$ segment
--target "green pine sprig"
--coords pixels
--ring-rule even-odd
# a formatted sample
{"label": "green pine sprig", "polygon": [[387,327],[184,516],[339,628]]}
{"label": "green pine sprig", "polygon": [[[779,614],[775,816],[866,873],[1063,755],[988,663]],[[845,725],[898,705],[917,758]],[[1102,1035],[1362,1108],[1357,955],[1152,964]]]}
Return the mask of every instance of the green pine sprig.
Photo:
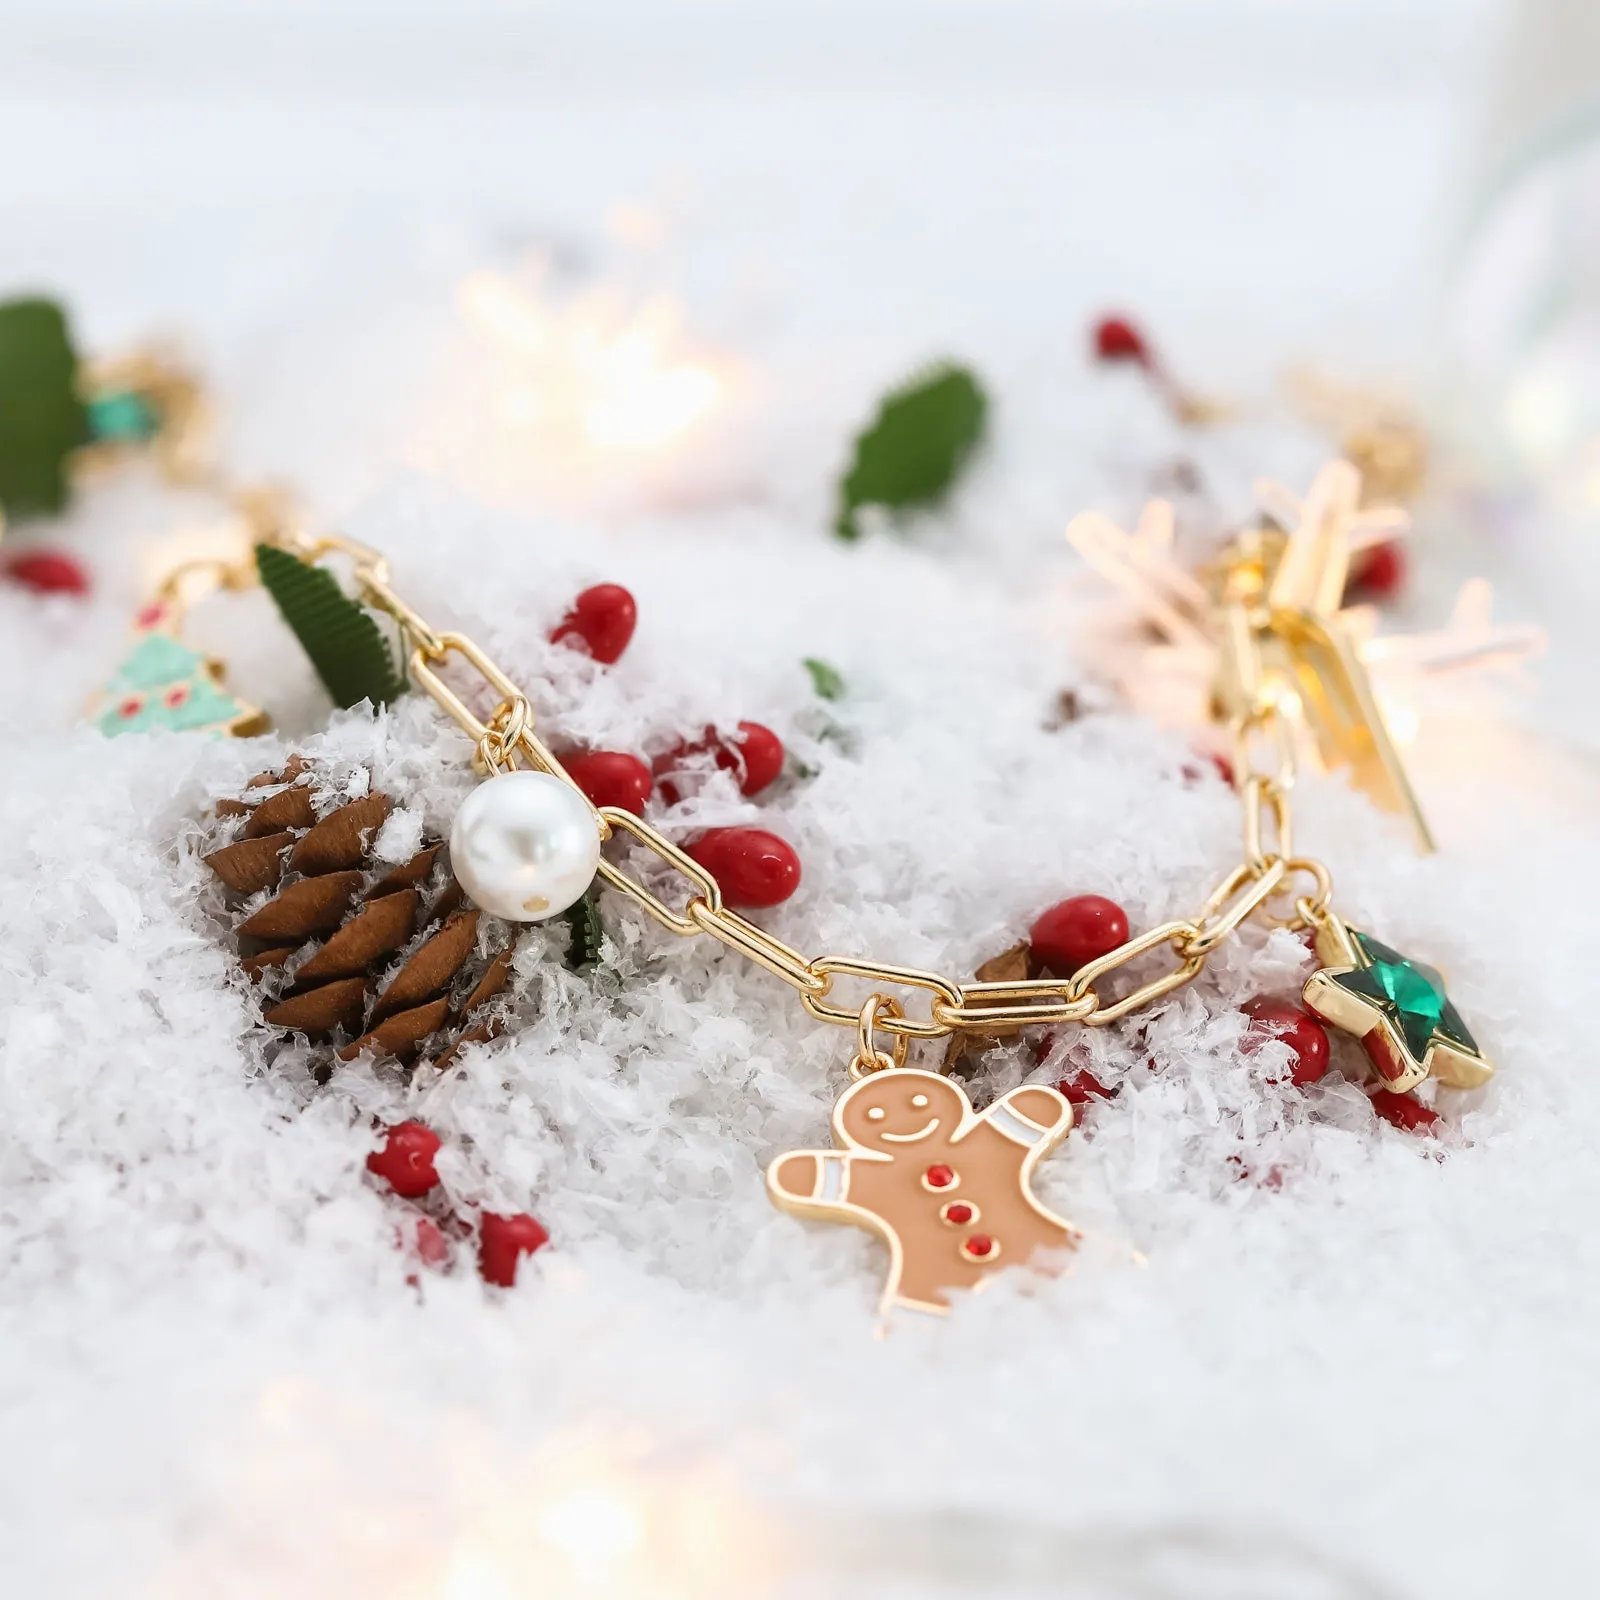
{"label": "green pine sprig", "polygon": [[575,972],[594,965],[600,961],[603,932],[599,911],[599,892],[597,886],[591,886],[580,899],[564,914],[570,936],[566,959],[569,968]]}
{"label": "green pine sprig", "polygon": [[276,546],[260,544],[255,551],[262,584],[268,589],[285,621],[299,640],[336,705],[347,708],[367,699],[380,706],[400,696],[406,683],[371,612],[346,595],[331,572],[308,564]]}
{"label": "green pine sprig", "polygon": [[885,396],[872,423],[855,441],[853,462],[840,484],[834,532],[843,540],[860,538],[859,513],[866,505],[901,511],[938,504],[946,495],[984,435],[988,406],[986,395],[974,374],[960,365],[940,363]]}
{"label": "green pine sprig", "polygon": [[803,658],[802,664],[810,676],[814,692],[819,698],[829,701],[837,701],[843,698],[846,692],[845,680],[835,667],[822,658]]}

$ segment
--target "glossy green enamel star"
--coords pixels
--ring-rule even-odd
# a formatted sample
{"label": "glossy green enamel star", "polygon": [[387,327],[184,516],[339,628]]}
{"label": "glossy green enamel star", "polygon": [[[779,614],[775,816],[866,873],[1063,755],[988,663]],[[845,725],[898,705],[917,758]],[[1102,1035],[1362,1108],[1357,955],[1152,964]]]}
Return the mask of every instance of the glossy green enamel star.
{"label": "glossy green enamel star", "polygon": [[1406,1093],[1430,1075],[1455,1088],[1475,1088],[1487,1081],[1494,1071],[1449,998],[1443,977],[1435,968],[1406,957],[1330,914],[1317,934],[1317,953],[1324,966],[1310,977],[1303,994],[1307,1005],[1318,1016],[1360,1039],[1387,1090]]}

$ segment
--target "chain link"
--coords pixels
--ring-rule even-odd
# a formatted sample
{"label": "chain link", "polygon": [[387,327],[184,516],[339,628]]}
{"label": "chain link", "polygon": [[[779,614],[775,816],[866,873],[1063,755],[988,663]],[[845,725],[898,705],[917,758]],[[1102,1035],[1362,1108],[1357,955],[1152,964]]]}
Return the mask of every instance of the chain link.
{"label": "chain link", "polygon": [[818,993],[801,993],[802,1003],[814,1018],[842,1025],[855,1022],[860,1011],[825,1002],[834,975],[864,980],[880,992],[883,986],[907,988],[927,992],[934,996],[927,1020],[899,1014],[882,1016],[877,1025],[890,1034],[927,1039],[942,1037],[952,1031],[931,1009],[940,1001],[952,1006],[961,1004],[960,989],[937,973],[849,957],[829,955],[809,962],[809,970],[816,976],[829,981],[829,987]]}
{"label": "chain link", "polygon": [[[1299,929],[1319,926],[1327,916],[1333,886],[1327,869],[1318,861],[1293,855],[1290,795],[1297,772],[1292,730],[1253,672],[1242,681],[1244,710],[1232,720],[1235,781],[1243,809],[1243,860],[1212,890],[1195,920],[1172,920],[1127,941],[1069,977],[957,984],[934,972],[839,955],[808,958],[724,906],[717,878],[654,827],[625,809],[590,806],[603,842],[621,832],[689,884],[689,895],[681,911],[609,858],[602,856],[598,875],[678,936],[710,935],[794,988],[813,1018],[858,1030],[857,1062],[865,1069],[902,1061],[909,1039],[933,1039],[963,1030],[993,1034],[1035,1024],[1109,1025],[1195,979],[1214,950],[1259,911],[1270,924]],[[478,769],[495,775],[526,764],[578,788],[535,732],[533,707],[514,681],[474,642],[460,633],[436,630],[390,588],[387,562],[372,548],[335,536],[312,538],[284,531],[278,541],[307,562],[335,553],[349,559],[363,601],[393,618],[408,645],[410,677],[473,739]],[[1096,986],[1129,963],[1167,949],[1175,964],[1116,999],[1104,999]],[[479,717],[440,671],[454,657],[471,667],[496,698],[488,717]],[[872,988],[867,1001],[855,1008],[829,1001],[835,978],[858,979]],[[928,1014],[914,1017],[886,989],[927,993]],[[1299,875],[1312,878],[1315,892],[1297,895],[1287,916],[1273,911]],[[875,1031],[893,1036],[894,1052],[887,1056],[872,1043]],[[1255,753],[1264,740],[1273,760],[1258,766]],[[1248,645],[1248,626],[1241,609],[1235,630]]]}
{"label": "chain link", "polygon": [[[1087,1026],[1103,1026],[1115,1021],[1192,980],[1204,966],[1206,954],[1184,954],[1187,944],[1200,936],[1200,929],[1192,922],[1179,920],[1165,923],[1132,938],[1114,950],[1076,970],[1068,988],[1073,999],[1095,998],[1096,1008],[1082,1019]],[[1158,950],[1165,944],[1181,957],[1179,967],[1148,981],[1112,1005],[1102,1004],[1094,987],[1098,980],[1138,957]]]}

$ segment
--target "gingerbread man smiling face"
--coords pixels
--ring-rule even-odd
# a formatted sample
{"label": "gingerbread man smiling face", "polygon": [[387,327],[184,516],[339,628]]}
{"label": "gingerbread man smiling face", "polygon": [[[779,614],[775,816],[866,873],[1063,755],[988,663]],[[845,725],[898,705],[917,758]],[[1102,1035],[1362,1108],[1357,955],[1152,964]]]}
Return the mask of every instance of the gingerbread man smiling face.
{"label": "gingerbread man smiling face", "polygon": [[882,1236],[891,1253],[883,1303],[941,1312],[949,1309],[948,1290],[975,1287],[999,1265],[1025,1262],[1041,1251],[1069,1249],[1077,1240],[1073,1228],[1044,1208],[1031,1193],[1031,1174],[1038,1161],[1066,1135],[1072,1124],[1071,1106],[1057,1091],[1037,1085],[1015,1089],[977,1116],[958,1083],[921,1069],[891,1068],[871,1074],[848,1089],[833,1109],[834,1150],[794,1152],[774,1160],[766,1176],[774,1203],[803,1215],[857,1225]]}
{"label": "gingerbread man smiling face", "polygon": [[942,1138],[947,1142],[972,1114],[965,1097],[952,1081],[902,1069],[876,1072],[842,1096],[835,1109],[834,1126],[841,1143],[894,1156],[911,1146]]}

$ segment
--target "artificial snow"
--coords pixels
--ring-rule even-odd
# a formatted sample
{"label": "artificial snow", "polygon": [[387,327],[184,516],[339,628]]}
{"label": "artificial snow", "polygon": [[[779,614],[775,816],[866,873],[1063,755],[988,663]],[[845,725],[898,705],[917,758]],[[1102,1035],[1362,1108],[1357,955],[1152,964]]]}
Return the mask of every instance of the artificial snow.
{"label": "artificial snow", "polygon": [[[194,627],[284,732],[249,742],[158,736],[108,740],[73,724],[114,663],[156,538],[213,516],[137,475],[94,487],[66,525],[11,532],[72,547],[97,573],[88,603],[0,591],[0,1366],[0,1561],[16,1596],[425,1597],[1123,1595],[1229,1600],[1580,1593],[1594,1568],[1600,1243],[1585,895],[1600,878],[1591,778],[1512,707],[1416,752],[1445,851],[1430,859],[1339,780],[1309,778],[1296,793],[1296,846],[1331,865],[1342,912],[1439,967],[1499,1075],[1478,1094],[1437,1093],[1438,1138],[1400,1133],[1371,1114],[1347,1040],[1328,1079],[1304,1091],[1270,1081],[1282,1046],[1242,1056],[1243,1000],[1296,993],[1309,959],[1292,936],[1252,926],[1170,999],[1108,1030],[1062,1029],[1041,1065],[1030,1037],[977,1052],[976,1097],[1085,1069],[1110,1089],[1039,1173],[1041,1197],[1087,1235],[1065,1276],[1009,1273],[944,1319],[877,1325],[878,1245],[772,1209],[761,1176],[774,1154],[823,1142],[854,1034],[813,1020],[786,986],[709,939],[677,939],[609,892],[601,965],[568,971],[563,928],[531,929],[517,951],[508,1035],[414,1081],[363,1060],[317,1092],[280,1067],[229,948],[219,891],[201,860],[213,802],[298,749],[348,794],[369,781],[397,800],[377,854],[398,861],[447,822],[471,782],[469,741],[424,697],[334,714],[260,596],[218,600]],[[1067,517],[1091,503],[1126,521],[1183,456],[1214,491],[1182,508],[1192,555],[1244,513],[1258,471],[1303,490],[1323,443],[1281,420],[1185,434],[1130,374],[1088,371],[1076,322],[1041,354],[1028,322],[955,327],[999,399],[992,446],[947,512],[846,548],[828,537],[827,485],[883,371],[881,347],[844,341],[830,364],[826,305],[795,318],[816,349],[751,324],[720,336],[761,379],[736,426],[632,476],[621,500],[554,494],[513,456],[491,473],[437,401],[475,381],[445,296],[365,304],[308,276],[291,291],[196,299],[225,359],[220,405],[249,468],[303,470],[319,515],[390,556],[396,586],[436,624],[465,630],[528,690],[546,740],[652,753],[745,717],[774,727],[796,763],[754,800],[722,773],[653,814],[672,835],[749,822],[792,840],[805,872],[794,899],[756,919],[794,946],[967,975],[1068,893],[1111,894],[1140,928],[1192,912],[1239,857],[1239,805],[1184,734],[1121,712],[1075,644],[1094,635],[1103,601],[1060,538]],[[411,1116],[439,1131],[442,1190],[457,1212],[530,1210],[552,1234],[509,1292],[485,1288],[463,1243],[446,1271],[419,1262],[403,1206],[364,1172],[378,1125]],[[573,593],[595,580],[625,583],[639,599],[639,632],[612,669],[544,642]],[[922,303],[890,342],[903,365],[943,349],[938,303]],[[443,374],[383,439],[395,371]],[[39,258],[110,272],[65,223]],[[838,668],[845,698],[817,700],[804,658]],[[1450,586],[1429,583],[1416,607],[1442,615]],[[285,388],[324,407],[302,424]],[[1085,713],[1056,727],[1064,687]]]}

